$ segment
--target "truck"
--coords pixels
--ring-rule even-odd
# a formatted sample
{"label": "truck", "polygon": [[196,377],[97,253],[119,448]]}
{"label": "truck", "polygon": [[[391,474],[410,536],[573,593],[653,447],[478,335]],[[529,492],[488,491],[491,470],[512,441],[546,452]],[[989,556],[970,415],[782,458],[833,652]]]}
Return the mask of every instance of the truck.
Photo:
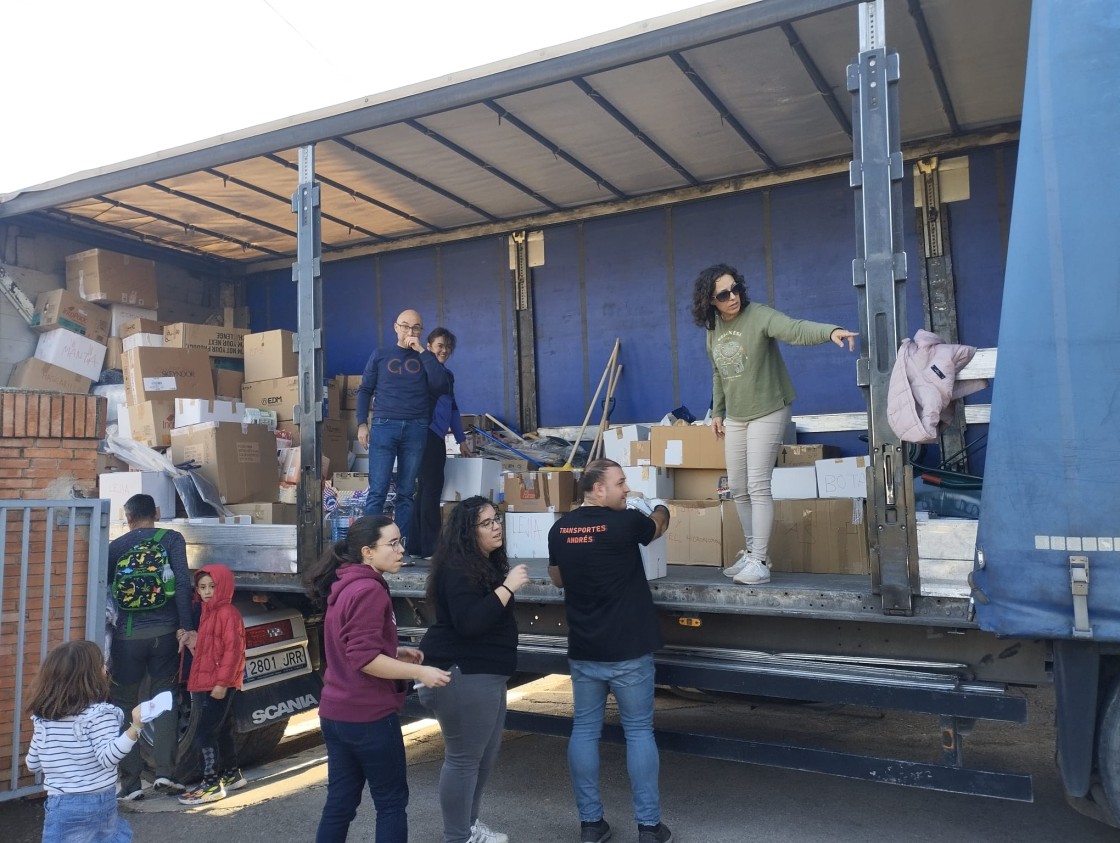
{"label": "truck", "polygon": [[[937,716],[942,763],[825,752],[818,748],[659,732],[660,745],[673,750],[1005,799],[1032,799],[1029,776],[968,767],[963,739],[980,721],[1024,722],[1028,710],[1018,688],[1053,684],[1057,708],[1057,761],[1071,805],[1115,825],[1120,812],[1120,637],[1116,619],[1116,443],[1109,427],[1118,280],[1106,233],[1119,167],[1104,146],[1119,128],[1117,20],[1107,1],[764,0],[709,4],[555,49],[1,196],[3,268],[9,278],[52,277],[65,253],[95,246],[157,260],[170,310],[231,303],[249,312],[248,328],[294,330],[301,371],[299,524],[292,526],[183,525],[193,568],[218,560],[234,568],[245,604],[268,612],[259,628],[293,656],[264,655],[253,669],[261,682],[238,726],[277,735],[290,714],[315,707],[321,619],[306,601],[300,576],[325,547],[320,465],[324,375],[358,371],[405,307],[456,331],[459,406],[499,415],[517,430],[570,435],[590,401],[599,365],[619,337],[625,370],[614,397],[612,423],[649,422],[678,407],[706,408],[712,393],[701,331],[689,325],[691,279],[709,263],[734,263],[747,274],[749,295],[798,317],[859,327],[861,349],[851,374],[824,348],[784,351],[799,397],[794,407],[798,438],[866,457],[867,573],[775,573],[768,585],[734,586],[714,568],[670,565],[668,576],[650,582],[668,646],[657,655],[658,683],[707,691],[925,712]],[[936,448],[916,453],[886,423],[886,394],[896,351],[914,324],[951,341],[999,351],[995,388],[955,407]],[[977,508],[953,492],[954,478],[983,479],[977,535],[945,588],[932,589],[933,561],[920,556],[914,472],[942,481],[948,508]],[[521,672],[566,673],[563,602],[538,558],[517,601]],[[419,636],[429,621],[423,563],[390,577],[402,636]],[[507,728],[566,733],[564,720],[511,710]]]}

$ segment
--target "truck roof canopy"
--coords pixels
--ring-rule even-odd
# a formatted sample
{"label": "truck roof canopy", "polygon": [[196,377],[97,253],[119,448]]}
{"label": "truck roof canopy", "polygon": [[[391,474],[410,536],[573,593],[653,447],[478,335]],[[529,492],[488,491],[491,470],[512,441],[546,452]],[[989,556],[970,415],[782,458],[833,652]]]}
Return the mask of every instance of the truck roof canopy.
{"label": "truck roof canopy", "polygon": [[[176,250],[193,263],[227,274],[287,265],[296,252],[295,218],[290,209],[300,146],[316,143],[315,168],[322,190],[323,258],[329,260],[645,207],[843,170],[851,156],[851,98],[845,86],[847,66],[859,51],[856,0],[761,0],[714,3],[546,51],[88,172],[0,197],[0,217],[82,232],[84,238],[126,251]],[[901,54],[901,140],[910,155],[1013,136],[1020,119],[1030,0],[886,0],[886,43]]]}

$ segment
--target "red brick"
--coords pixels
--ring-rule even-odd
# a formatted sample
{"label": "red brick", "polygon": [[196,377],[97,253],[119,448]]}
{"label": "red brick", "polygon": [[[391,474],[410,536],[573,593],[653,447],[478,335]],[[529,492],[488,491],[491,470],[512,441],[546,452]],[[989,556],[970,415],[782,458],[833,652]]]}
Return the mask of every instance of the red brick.
{"label": "red brick", "polygon": [[22,392],[14,394],[14,400],[12,404],[12,413],[14,424],[13,435],[19,437],[28,435],[26,429],[27,394]]}
{"label": "red brick", "polygon": [[5,449],[0,448],[0,468],[21,468],[30,467],[31,463],[30,459],[23,457],[12,457],[6,455]]}

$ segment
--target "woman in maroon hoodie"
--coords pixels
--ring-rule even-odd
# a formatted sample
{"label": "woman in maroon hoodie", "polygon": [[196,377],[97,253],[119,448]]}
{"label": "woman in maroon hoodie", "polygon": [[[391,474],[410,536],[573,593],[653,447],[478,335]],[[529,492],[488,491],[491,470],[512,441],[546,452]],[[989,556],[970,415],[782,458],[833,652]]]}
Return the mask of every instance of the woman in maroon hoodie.
{"label": "woman in maroon hoodie", "polygon": [[399,647],[391,595],[383,574],[399,572],[404,551],[398,527],[385,515],[361,516],[350,525],[346,539],[335,543],[324,555],[309,581],[309,595],[321,606],[326,606],[323,634],[326,667],[319,711],[322,733],[328,756],[328,792],[315,843],[344,841],[361,800],[363,786],[368,786],[376,809],[376,843],[407,843],[407,766],[399,716],[409,681],[431,688],[448,684],[449,672],[423,665],[423,654],[415,648]]}
{"label": "woman in maroon hoodie", "polygon": [[236,691],[241,688],[245,662],[245,635],[241,614],[232,604],[235,583],[231,572],[225,565],[213,564],[198,570],[194,575],[196,595],[201,602],[201,614],[187,688],[192,695],[192,706],[199,706],[199,721],[196,740],[201,754],[203,776],[201,784],[178,797],[181,803],[191,805],[220,800],[226,796],[228,786],[235,789],[246,784],[239,770],[232,737],[231,704]]}

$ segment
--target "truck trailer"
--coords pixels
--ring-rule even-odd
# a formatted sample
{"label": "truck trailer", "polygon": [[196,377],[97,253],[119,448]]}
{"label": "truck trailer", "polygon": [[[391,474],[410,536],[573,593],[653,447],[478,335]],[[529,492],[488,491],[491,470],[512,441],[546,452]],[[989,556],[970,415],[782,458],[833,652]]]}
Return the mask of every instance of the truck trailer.
{"label": "truck trailer", "polygon": [[[3,273],[14,285],[51,284],[66,253],[97,247],[157,261],[161,296],[175,312],[240,305],[252,330],[292,329],[300,357],[301,474],[297,526],[183,525],[193,568],[220,561],[235,569],[240,594],[278,645],[261,650],[238,726],[278,737],[289,715],[316,706],[319,618],[305,600],[301,572],[324,548],[321,465],[324,376],[360,370],[402,308],[457,332],[458,402],[464,410],[495,413],[518,429],[570,435],[590,401],[600,364],[619,337],[626,370],[614,398],[613,423],[652,422],[681,405],[703,413],[712,396],[702,332],[690,324],[690,285],[701,268],[722,261],[743,269],[751,297],[800,318],[859,327],[861,351],[854,365],[819,347],[783,350],[799,396],[793,410],[799,439],[866,456],[868,574],[775,573],[768,585],[733,585],[717,569],[674,565],[651,585],[668,645],[657,657],[658,683],[707,691],[925,712],[937,716],[941,764],[825,752],[819,748],[658,733],[666,749],[1006,799],[1031,800],[1029,776],[967,766],[962,740],[978,721],[1024,722],[1023,686],[1055,685],[1061,778],[1074,805],[1114,825],[1120,812],[1120,665],[1111,555],[1120,549],[1109,403],[1116,392],[1117,263],[1104,247],[1119,171],[1105,144],[1119,126],[1120,23],[1106,1],[763,0],[714,3],[562,47],[0,196]],[[934,589],[918,554],[913,450],[886,425],[886,389],[899,344],[917,327],[984,350],[996,387],[961,404],[925,462],[984,480],[974,558],[949,589]],[[563,601],[539,558],[517,600],[521,672],[566,673]],[[419,636],[428,622],[424,564],[390,577],[403,635]],[[511,711],[507,728],[567,733],[564,720]]]}

